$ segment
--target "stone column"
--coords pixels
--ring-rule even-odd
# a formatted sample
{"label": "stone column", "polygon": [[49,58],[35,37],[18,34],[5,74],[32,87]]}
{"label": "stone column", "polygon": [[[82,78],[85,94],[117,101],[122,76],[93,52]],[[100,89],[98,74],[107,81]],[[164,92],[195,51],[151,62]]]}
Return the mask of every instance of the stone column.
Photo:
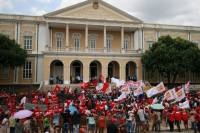
{"label": "stone column", "polygon": [[104,53],[108,52],[107,51],[106,36],[106,26],[104,26]]}
{"label": "stone column", "polygon": [[49,23],[47,21],[46,26],[46,45],[50,46],[50,36],[49,38],[50,34],[49,27]]}
{"label": "stone column", "polygon": [[69,51],[69,24],[67,22],[66,27],[66,51]]}
{"label": "stone column", "polygon": [[142,49],[141,46],[141,38],[140,29],[138,29],[138,49],[142,50],[140,49]]}
{"label": "stone column", "polygon": [[124,27],[121,27],[121,49],[124,49]]}
{"label": "stone column", "polygon": [[85,25],[85,52],[88,52],[88,25]]}

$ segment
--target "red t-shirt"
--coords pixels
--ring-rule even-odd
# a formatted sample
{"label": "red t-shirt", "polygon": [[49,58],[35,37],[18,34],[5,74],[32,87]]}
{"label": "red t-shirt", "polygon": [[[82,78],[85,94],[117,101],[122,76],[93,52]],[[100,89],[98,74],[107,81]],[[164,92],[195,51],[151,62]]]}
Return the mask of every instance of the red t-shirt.
{"label": "red t-shirt", "polygon": [[100,116],[99,119],[99,127],[105,127],[105,117],[104,116]]}
{"label": "red t-shirt", "polygon": [[167,117],[167,112],[168,114],[169,109],[165,109],[163,111],[164,113],[164,117]]}
{"label": "red t-shirt", "polygon": [[177,121],[181,121],[181,117],[182,119],[181,114],[179,111],[176,111],[175,114],[175,118]]}
{"label": "red t-shirt", "polygon": [[175,118],[174,113],[169,113],[170,121],[175,121]]}
{"label": "red t-shirt", "polygon": [[182,113],[182,118],[184,121],[188,121],[188,116],[186,112],[184,110]]}

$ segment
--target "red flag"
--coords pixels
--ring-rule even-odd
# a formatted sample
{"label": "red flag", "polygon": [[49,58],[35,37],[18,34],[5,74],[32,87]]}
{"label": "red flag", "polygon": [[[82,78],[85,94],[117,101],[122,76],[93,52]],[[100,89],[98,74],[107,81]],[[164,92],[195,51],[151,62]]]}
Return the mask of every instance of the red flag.
{"label": "red flag", "polygon": [[87,85],[85,84],[87,83],[79,83],[83,88],[84,89],[85,89]]}
{"label": "red flag", "polygon": [[64,89],[67,94],[69,91],[69,89],[65,86],[65,87]]}
{"label": "red flag", "polygon": [[58,92],[60,90],[60,86],[56,85],[55,89],[52,91]]}
{"label": "red flag", "polygon": [[92,84],[96,86],[97,86],[97,80],[93,80],[95,81],[92,81]]}
{"label": "red flag", "polygon": [[176,93],[177,92],[181,89],[183,88],[180,86],[179,86],[175,88]]}
{"label": "red flag", "polygon": [[81,103],[82,103],[83,99],[83,95],[80,95],[79,98],[78,98]]}
{"label": "red flag", "polygon": [[101,78],[102,84],[104,82],[104,78],[101,74],[99,78],[100,80]]}
{"label": "red flag", "polygon": [[90,89],[90,83],[88,81],[86,84],[86,88],[89,89]]}
{"label": "red flag", "polygon": [[47,107],[48,103],[47,95],[45,95],[45,100],[46,105]]}
{"label": "red flag", "polygon": [[108,85],[107,80],[104,84],[102,91],[105,95],[106,91],[106,90],[109,86],[109,83]]}

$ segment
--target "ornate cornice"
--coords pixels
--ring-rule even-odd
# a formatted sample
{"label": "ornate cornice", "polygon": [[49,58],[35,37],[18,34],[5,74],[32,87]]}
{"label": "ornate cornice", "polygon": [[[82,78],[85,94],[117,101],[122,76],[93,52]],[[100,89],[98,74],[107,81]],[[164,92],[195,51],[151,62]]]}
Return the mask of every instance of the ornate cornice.
{"label": "ornate cornice", "polygon": [[153,41],[153,43],[156,39],[154,37],[150,36],[148,37],[147,38],[146,36],[145,41]]}
{"label": "ornate cornice", "polygon": [[106,35],[106,40],[113,40],[113,36],[109,34]]}
{"label": "ornate cornice", "polygon": [[4,35],[9,36],[13,35],[13,31],[11,30],[3,29],[5,30],[0,30],[0,33]]}
{"label": "ornate cornice", "polygon": [[29,30],[24,30],[26,31],[22,31],[21,34],[23,36],[30,36],[34,37],[35,35],[35,33]]}
{"label": "ornate cornice", "polygon": [[130,41],[130,37],[128,35],[124,35],[124,41]]}
{"label": "ornate cornice", "polygon": [[79,33],[73,33],[72,36],[73,39],[81,39],[82,35]]}
{"label": "ornate cornice", "polygon": [[90,34],[87,36],[91,39],[98,39],[98,35],[96,34]]}
{"label": "ornate cornice", "polygon": [[61,32],[56,32],[55,34],[54,32],[54,37],[57,38],[64,38],[65,34]]}

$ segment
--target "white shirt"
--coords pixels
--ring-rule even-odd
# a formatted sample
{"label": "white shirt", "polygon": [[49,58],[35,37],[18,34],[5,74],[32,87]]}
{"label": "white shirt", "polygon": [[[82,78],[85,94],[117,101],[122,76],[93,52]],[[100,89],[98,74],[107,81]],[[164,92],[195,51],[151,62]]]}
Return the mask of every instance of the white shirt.
{"label": "white shirt", "polygon": [[108,110],[108,106],[106,104],[105,106],[105,110]]}
{"label": "white shirt", "polygon": [[[1,129],[7,129],[8,127],[8,122],[6,124],[1,126]],[[8,119],[6,118],[4,118],[2,122],[3,125],[6,121],[8,121]]]}
{"label": "white shirt", "polygon": [[48,91],[47,97],[50,97],[51,95],[50,91],[49,93]]}

